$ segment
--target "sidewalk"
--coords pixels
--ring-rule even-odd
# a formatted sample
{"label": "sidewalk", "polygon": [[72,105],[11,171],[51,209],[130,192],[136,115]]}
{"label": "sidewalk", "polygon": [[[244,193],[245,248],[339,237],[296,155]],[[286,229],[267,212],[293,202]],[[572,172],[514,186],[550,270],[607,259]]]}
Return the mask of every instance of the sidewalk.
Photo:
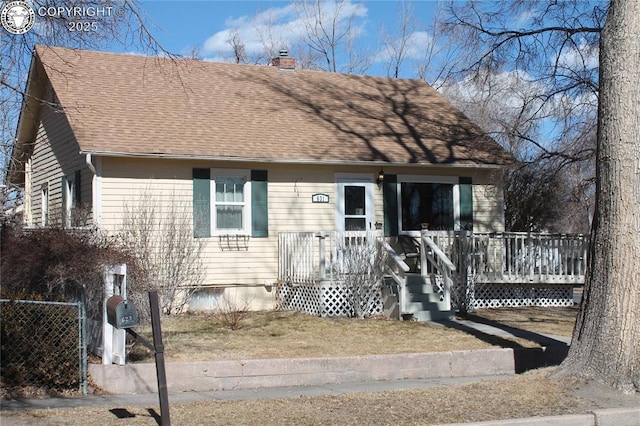
{"label": "sidewalk", "polygon": [[[249,389],[181,392],[169,392],[169,404],[180,403],[188,403],[209,400],[250,400],[324,396],[360,392],[374,392],[400,390],[422,389],[476,382],[508,379],[514,375],[483,376],[431,379],[414,379],[387,381],[373,381],[354,383],[345,383],[326,385],[277,387]],[[0,401],[1,410],[14,410],[47,408],[100,407],[146,406],[156,406],[159,402],[158,393],[144,393],[146,394],[91,395],[84,397],[35,399],[16,401]]]}
{"label": "sidewalk", "polygon": [[[375,392],[399,390],[424,389],[468,383],[509,379],[514,375],[492,375],[487,376],[429,379],[414,379],[387,381],[373,381],[357,383],[347,383],[319,386],[284,387],[232,390],[169,393],[169,404],[186,404],[200,401],[273,399],[323,396],[362,392]],[[640,426],[640,407],[636,408],[622,408],[598,409],[586,414],[575,414],[560,416],[538,417],[463,424],[463,425],[487,426],[494,425],[539,426],[546,425],[569,426]],[[50,409],[61,409],[79,407],[110,407],[116,409],[131,406],[157,407],[159,402],[157,394],[148,393],[133,395],[92,395],[84,397],[64,398],[54,398],[18,401],[1,401],[0,406],[1,410]],[[452,424],[448,426],[461,426],[462,424]]]}

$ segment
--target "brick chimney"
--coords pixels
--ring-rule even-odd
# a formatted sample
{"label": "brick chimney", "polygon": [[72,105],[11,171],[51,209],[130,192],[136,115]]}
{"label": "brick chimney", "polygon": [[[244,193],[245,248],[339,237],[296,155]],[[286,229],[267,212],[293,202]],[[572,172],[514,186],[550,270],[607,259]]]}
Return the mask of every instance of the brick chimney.
{"label": "brick chimney", "polygon": [[273,58],[271,62],[273,66],[274,66],[281,70],[295,70],[295,59],[288,56],[288,51],[284,49],[279,51],[279,57]]}

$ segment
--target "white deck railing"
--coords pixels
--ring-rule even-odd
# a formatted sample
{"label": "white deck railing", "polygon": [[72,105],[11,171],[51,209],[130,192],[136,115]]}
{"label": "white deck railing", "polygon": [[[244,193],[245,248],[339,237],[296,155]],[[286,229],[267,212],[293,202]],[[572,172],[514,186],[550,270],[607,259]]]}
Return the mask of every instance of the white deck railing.
{"label": "white deck railing", "polygon": [[505,233],[481,233],[459,232],[423,231],[423,236],[428,236],[454,262],[460,274],[465,272],[477,282],[500,283],[556,283],[579,284],[584,283],[587,264],[588,236],[581,234],[556,234],[511,232]]}
{"label": "white deck railing", "polygon": [[[447,310],[451,310],[451,292],[454,286],[452,275],[456,271],[456,267],[450,259],[427,234],[422,233],[421,238],[421,250],[422,274],[425,275],[428,268],[432,270],[442,277],[441,281],[435,279],[433,282],[439,293],[442,301],[447,305]],[[424,267],[429,262],[429,268]]]}
{"label": "white deck railing", "polygon": [[348,231],[346,232],[287,232],[279,234],[279,279],[290,284],[309,284],[333,278],[336,273],[345,273],[340,251],[339,247],[350,244],[368,244],[372,246],[372,253],[375,242],[382,238],[381,231],[365,232]]}

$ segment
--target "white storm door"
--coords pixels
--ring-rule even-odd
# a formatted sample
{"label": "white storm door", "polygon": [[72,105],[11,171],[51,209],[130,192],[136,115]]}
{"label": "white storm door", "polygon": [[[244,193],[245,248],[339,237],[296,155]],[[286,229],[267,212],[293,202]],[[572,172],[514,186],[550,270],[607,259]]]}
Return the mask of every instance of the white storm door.
{"label": "white storm door", "polygon": [[336,226],[336,231],[369,231],[374,229],[373,180],[370,176],[342,176],[337,178],[337,203]]}

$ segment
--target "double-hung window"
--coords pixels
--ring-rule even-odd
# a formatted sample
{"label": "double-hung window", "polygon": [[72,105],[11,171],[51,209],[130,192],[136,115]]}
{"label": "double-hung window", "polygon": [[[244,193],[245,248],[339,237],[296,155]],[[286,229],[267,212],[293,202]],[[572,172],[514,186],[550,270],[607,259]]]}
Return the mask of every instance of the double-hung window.
{"label": "double-hung window", "polygon": [[234,233],[250,234],[250,229],[251,197],[250,199],[251,189],[250,170],[218,169],[212,169],[212,217],[213,221],[212,228],[213,233],[225,234]]}

